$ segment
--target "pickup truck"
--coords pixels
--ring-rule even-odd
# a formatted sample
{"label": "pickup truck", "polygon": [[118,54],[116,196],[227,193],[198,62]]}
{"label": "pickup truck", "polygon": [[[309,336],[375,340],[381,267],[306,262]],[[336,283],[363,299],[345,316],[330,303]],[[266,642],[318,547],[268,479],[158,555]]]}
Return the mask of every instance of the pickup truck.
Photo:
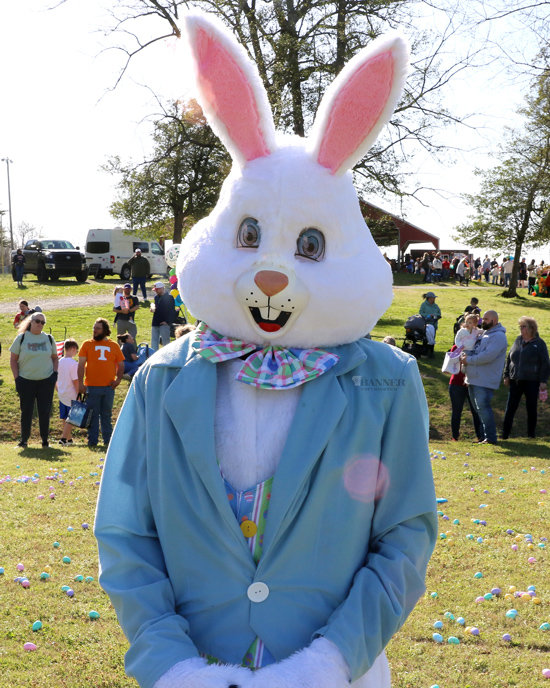
{"label": "pickup truck", "polygon": [[[88,277],[88,271],[85,254],[80,251],[78,247],[74,247],[69,241],[50,239],[32,239],[27,241],[22,251],[25,258],[24,269],[25,274],[35,274],[39,282],[45,282],[49,279],[56,280],[64,276],[75,276],[78,282],[85,282]],[[12,267],[13,278],[15,279],[15,271]],[[12,261],[16,252],[12,251]]]}

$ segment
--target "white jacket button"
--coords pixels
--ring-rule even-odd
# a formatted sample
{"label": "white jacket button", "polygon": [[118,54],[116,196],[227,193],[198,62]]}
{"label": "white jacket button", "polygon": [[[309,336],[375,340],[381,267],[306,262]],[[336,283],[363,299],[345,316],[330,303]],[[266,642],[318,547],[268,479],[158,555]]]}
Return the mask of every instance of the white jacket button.
{"label": "white jacket button", "polygon": [[247,595],[249,600],[255,603],[259,603],[265,601],[269,595],[269,588],[266,583],[260,582],[255,582],[250,585],[247,590]]}

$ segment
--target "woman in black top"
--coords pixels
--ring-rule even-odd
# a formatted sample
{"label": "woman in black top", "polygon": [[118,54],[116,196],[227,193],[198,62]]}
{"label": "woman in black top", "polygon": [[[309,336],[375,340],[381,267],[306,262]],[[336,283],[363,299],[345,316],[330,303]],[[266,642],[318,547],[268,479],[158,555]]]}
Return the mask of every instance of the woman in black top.
{"label": "woman in black top", "polygon": [[550,372],[550,362],[547,346],[538,334],[538,328],[536,319],[524,316],[519,319],[520,334],[515,341],[508,354],[504,371],[504,384],[509,386],[509,392],[503,426],[502,439],[507,439],[510,434],[515,413],[518,407],[522,395],[525,394],[527,415],[527,436],[534,439],[537,421],[537,406],[539,390],[546,390],[548,377]]}

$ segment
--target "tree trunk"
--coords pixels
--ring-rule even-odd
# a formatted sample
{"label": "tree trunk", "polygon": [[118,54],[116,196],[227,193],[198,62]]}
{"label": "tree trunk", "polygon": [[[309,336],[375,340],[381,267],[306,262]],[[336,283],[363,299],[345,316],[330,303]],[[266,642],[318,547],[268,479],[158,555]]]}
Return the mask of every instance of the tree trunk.
{"label": "tree trunk", "polygon": [[301,84],[299,38],[296,26],[298,17],[293,0],[286,0],[286,15],[281,2],[274,2],[278,22],[283,38],[282,42],[286,49],[286,64],[288,84],[290,89],[293,132],[298,135],[303,137],[305,132]]}
{"label": "tree trunk", "polygon": [[533,205],[537,186],[532,186],[527,197],[522,219],[522,224],[515,237],[515,249],[513,267],[510,282],[508,289],[503,292],[502,296],[506,298],[512,298],[518,296],[516,288],[517,284],[518,271],[519,263],[523,246],[533,210]]}
{"label": "tree trunk", "polygon": [[183,230],[184,217],[184,213],[181,209],[174,212],[174,225],[173,240],[174,244],[180,244],[182,240]]}

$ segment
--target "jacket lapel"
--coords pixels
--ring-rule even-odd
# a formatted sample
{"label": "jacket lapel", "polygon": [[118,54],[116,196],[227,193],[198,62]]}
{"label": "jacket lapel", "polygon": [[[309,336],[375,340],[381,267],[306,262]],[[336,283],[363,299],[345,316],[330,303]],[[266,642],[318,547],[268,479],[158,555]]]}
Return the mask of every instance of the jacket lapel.
{"label": "jacket lapel", "polygon": [[253,562],[252,556],[229,503],[223,481],[216,458],[214,434],[214,423],[216,392],[216,365],[195,354],[191,354],[178,374],[168,388],[164,396],[164,406],[180,438],[188,461],[194,466],[201,478],[214,506],[218,510],[228,529],[249,561]]}
{"label": "jacket lapel", "polygon": [[264,541],[264,553],[262,559],[266,558],[279,537],[283,535],[288,522],[292,520],[295,510],[297,497],[303,492],[304,484],[320,458],[347,405],[347,398],[338,380],[338,376],[352,369],[365,359],[366,355],[356,343],[330,349],[340,357],[338,364],[333,368],[314,380],[304,384],[298,405],[273,483]]}

